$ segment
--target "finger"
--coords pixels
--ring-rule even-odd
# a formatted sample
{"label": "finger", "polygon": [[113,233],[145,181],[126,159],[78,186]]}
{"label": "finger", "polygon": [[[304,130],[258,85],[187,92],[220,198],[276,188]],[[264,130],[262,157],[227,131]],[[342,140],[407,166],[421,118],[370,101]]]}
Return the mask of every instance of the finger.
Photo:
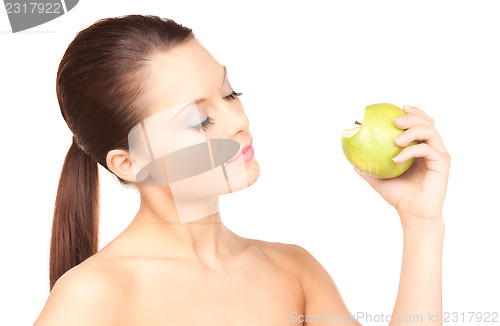
{"label": "finger", "polygon": [[428,120],[420,116],[419,116],[412,113],[410,114],[406,114],[399,117],[395,118],[393,122],[396,127],[400,129],[408,129],[420,125],[433,126],[433,123],[432,123]]}
{"label": "finger", "polygon": [[[434,122],[430,117],[428,121],[420,115],[420,117],[414,114],[419,111],[423,113],[420,109],[413,107],[407,106],[413,109],[417,109],[412,112],[394,119],[394,123],[397,128],[409,130],[410,129],[421,125],[432,126],[435,130],[434,126]],[[447,155],[449,155],[445,147],[442,139],[436,129],[435,134],[426,142],[437,149],[439,151]],[[427,117],[429,116],[423,114]],[[410,143],[411,141],[407,142]]]}
{"label": "finger", "polygon": [[413,106],[406,105],[402,107],[404,108],[403,109],[407,114],[411,113],[421,117],[429,121],[434,122],[434,120],[422,110],[418,108]]}
{"label": "finger", "polygon": [[394,140],[395,144],[400,147],[406,147],[412,142],[416,140],[420,141],[424,141],[432,147],[440,151],[444,152],[444,145],[442,140],[440,136],[435,128],[431,126],[416,126],[406,130],[403,134],[402,134]]}
{"label": "finger", "polygon": [[[419,144],[407,147],[400,152],[393,160],[395,163],[399,164],[403,163],[409,159],[421,157],[425,159],[426,165],[427,167],[432,169],[436,167],[436,164],[438,164],[451,161],[449,155],[440,152],[426,143],[421,143]],[[436,170],[436,172],[442,172],[437,170]]]}

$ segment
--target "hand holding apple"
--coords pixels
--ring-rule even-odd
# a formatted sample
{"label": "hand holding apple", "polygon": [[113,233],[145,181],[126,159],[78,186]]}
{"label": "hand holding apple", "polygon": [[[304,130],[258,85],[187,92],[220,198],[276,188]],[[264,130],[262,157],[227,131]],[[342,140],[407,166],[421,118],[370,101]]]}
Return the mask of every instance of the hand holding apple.
{"label": "hand holding apple", "polygon": [[[437,220],[442,220],[442,209],[447,187],[451,158],[444,145],[442,140],[435,127],[434,121],[425,112],[415,107],[405,105],[403,109],[407,114],[394,119],[395,126],[400,129],[407,129],[393,142],[402,149],[395,159],[396,164],[403,164],[409,160],[416,159],[414,166],[405,173],[396,178],[384,179],[371,176],[355,169],[358,174],[364,179],[390,204],[398,210],[403,228],[411,228],[422,221]],[[411,146],[407,146],[417,140],[421,142]]]}
{"label": "hand holding apple", "polygon": [[[364,119],[362,124],[356,121],[357,127],[347,130],[342,133],[342,149],[348,161],[361,171],[372,176],[380,178],[393,178],[400,175],[409,169],[414,162],[413,158],[408,160],[402,164],[396,164],[392,159],[403,150],[394,144],[394,139],[400,136],[404,132],[393,124],[393,120],[398,117],[406,114],[403,110],[392,104],[381,103],[367,106],[365,109]],[[418,141],[413,141],[407,146],[416,145]]]}

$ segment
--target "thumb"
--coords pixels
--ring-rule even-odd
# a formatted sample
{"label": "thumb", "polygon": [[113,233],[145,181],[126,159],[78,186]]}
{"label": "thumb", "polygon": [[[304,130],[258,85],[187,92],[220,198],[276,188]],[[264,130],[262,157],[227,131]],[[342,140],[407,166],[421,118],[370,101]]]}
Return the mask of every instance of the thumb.
{"label": "thumb", "polygon": [[355,172],[369,184],[375,189],[377,189],[377,187],[382,180],[378,178],[371,176],[359,170],[355,167],[354,168]]}

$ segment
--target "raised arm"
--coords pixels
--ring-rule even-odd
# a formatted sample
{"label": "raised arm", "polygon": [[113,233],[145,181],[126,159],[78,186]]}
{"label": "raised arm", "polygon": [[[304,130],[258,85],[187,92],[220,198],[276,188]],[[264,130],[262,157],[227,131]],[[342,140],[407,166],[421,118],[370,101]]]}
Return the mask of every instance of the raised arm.
{"label": "raised arm", "polygon": [[420,225],[404,229],[404,243],[402,264],[399,288],[396,303],[392,315],[391,326],[402,325],[442,325],[442,313],[441,256],[443,243],[444,229],[444,225],[440,216],[436,216],[435,221],[423,221]]}
{"label": "raised arm", "polygon": [[[442,297],[441,274],[444,227],[442,215],[442,208],[445,196],[451,159],[434,125],[434,121],[419,108],[404,106],[406,115],[394,120],[396,127],[407,130],[394,142],[399,146],[404,147],[414,140],[419,140],[419,144],[404,149],[398,156],[395,163],[402,163],[412,157],[418,158],[412,167],[401,176],[391,179],[376,179],[356,170],[377,192],[396,209],[400,216],[404,237],[404,245],[400,281],[396,302],[389,325],[394,326],[410,325],[415,326],[442,325]],[[360,325],[350,314],[334,282],[328,273],[314,257],[305,250],[297,246],[295,250],[297,259],[302,267],[298,268],[305,301],[304,325]]]}
{"label": "raised arm", "polygon": [[396,127],[407,130],[394,141],[397,146],[404,147],[414,140],[418,140],[419,144],[407,147],[393,160],[397,163],[402,163],[413,157],[418,158],[410,170],[399,177],[392,179],[377,179],[356,171],[363,178],[387,201],[398,211],[403,229],[404,243],[401,273],[398,293],[392,316],[391,326],[410,325],[442,325],[442,283],[441,279],[442,251],[444,232],[444,224],[442,216],[442,208],[446,192],[451,158],[444,145],[435,127],[433,119],[417,107],[405,106],[404,109],[407,114],[394,120]]}

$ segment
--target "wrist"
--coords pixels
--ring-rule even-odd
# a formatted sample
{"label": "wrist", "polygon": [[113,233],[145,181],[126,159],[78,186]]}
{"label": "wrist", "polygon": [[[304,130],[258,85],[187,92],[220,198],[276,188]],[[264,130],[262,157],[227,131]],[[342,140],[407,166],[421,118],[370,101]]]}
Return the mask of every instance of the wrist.
{"label": "wrist", "polygon": [[423,234],[432,234],[443,235],[445,228],[444,221],[441,214],[437,214],[431,218],[424,218],[412,215],[400,215],[404,234],[414,233]]}

